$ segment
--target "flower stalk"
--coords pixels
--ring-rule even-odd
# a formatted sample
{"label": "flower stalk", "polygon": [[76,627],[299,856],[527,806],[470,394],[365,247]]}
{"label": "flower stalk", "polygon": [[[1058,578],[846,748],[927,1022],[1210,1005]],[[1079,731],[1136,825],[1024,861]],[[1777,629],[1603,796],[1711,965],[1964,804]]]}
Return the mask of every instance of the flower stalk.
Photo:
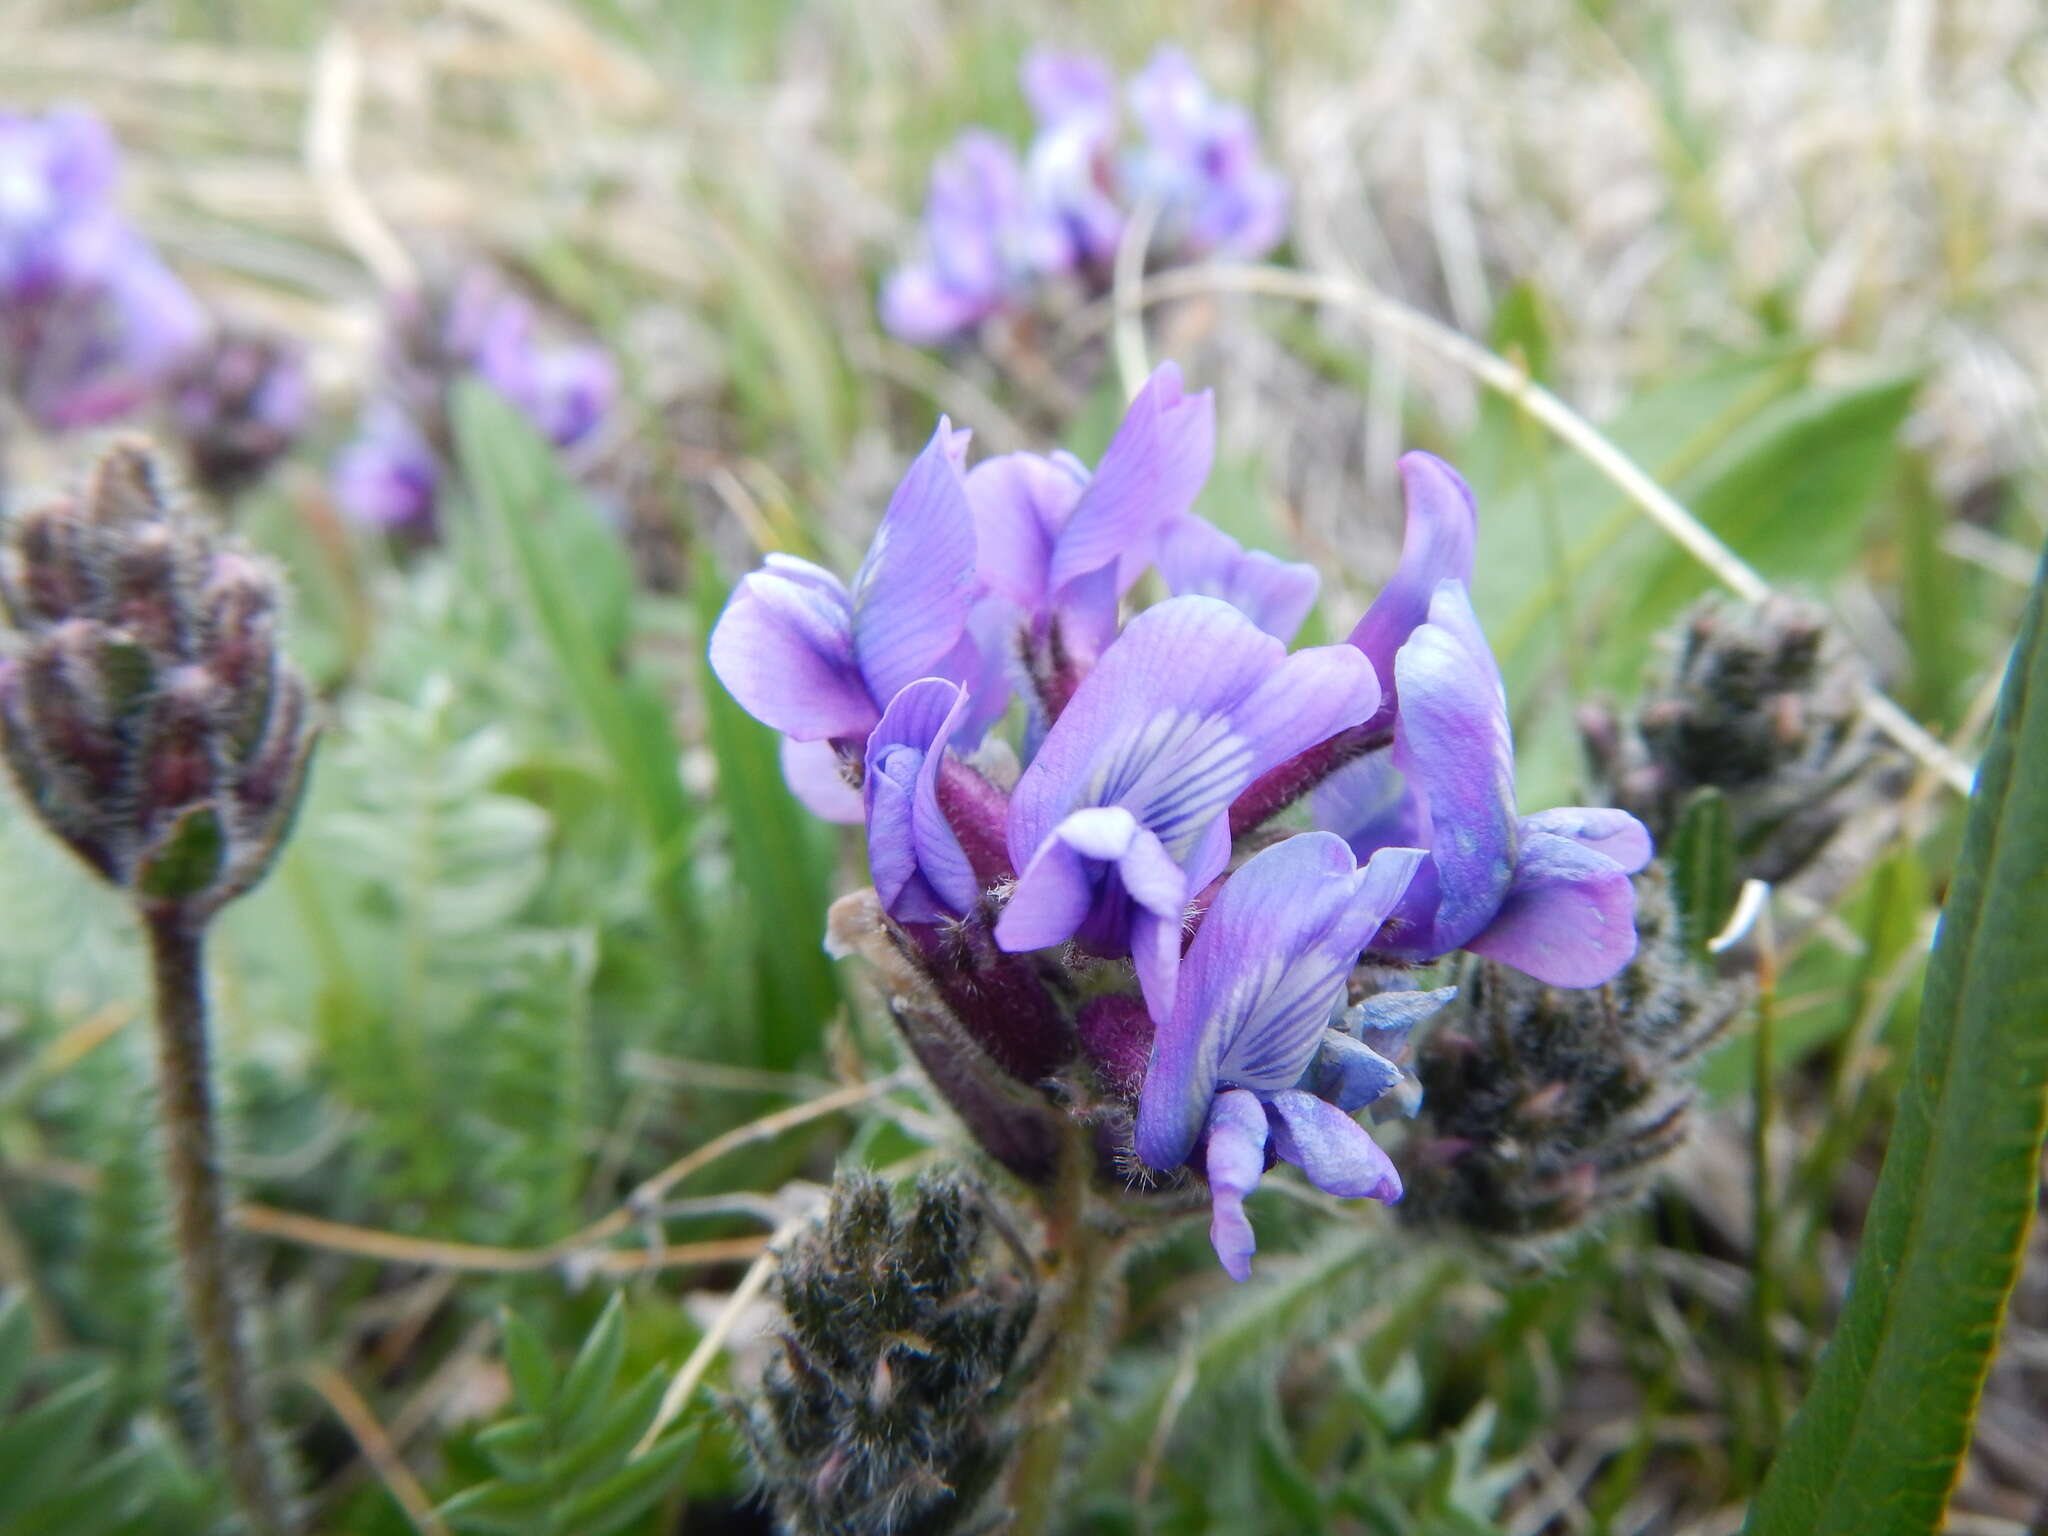
{"label": "flower stalk", "polygon": [[180,1281],[214,1433],[237,1501],[256,1536],[285,1536],[296,1527],[267,1438],[259,1388],[247,1337],[245,1309],[231,1255],[210,1061],[204,962],[205,921],[179,902],[145,909],[143,924],[150,961],[157,1040],[159,1108],[166,1172],[172,1195],[172,1229]]}

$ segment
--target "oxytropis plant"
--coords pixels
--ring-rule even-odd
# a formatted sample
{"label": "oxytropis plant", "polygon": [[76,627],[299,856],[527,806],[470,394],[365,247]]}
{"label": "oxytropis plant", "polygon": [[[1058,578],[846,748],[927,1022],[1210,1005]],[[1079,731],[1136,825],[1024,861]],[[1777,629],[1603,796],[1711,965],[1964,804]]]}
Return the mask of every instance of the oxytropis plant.
{"label": "oxytropis plant", "polygon": [[886,279],[879,299],[882,324],[901,339],[925,345],[953,341],[994,316],[1027,312],[1053,290],[1102,291],[1129,221],[1142,207],[1155,219],[1153,243],[1162,260],[1257,259],[1278,244],[1285,233],[1288,199],[1286,181],[1264,160],[1255,123],[1243,106],[1215,98],[1184,53],[1165,46],[1128,82],[1125,95],[1140,137],[1125,147],[1116,76],[1104,61],[1087,55],[1035,50],[1022,64],[1021,84],[1038,126],[1022,158],[1008,141],[983,128],[969,129],[932,165],[921,252]]}
{"label": "oxytropis plant", "polygon": [[218,1450],[251,1531],[267,1536],[292,1528],[289,1500],[270,1451],[228,1236],[209,1054],[203,941],[213,916],[262,878],[284,841],[300,797],[312,746],[307,688],[281,656],[277,634],[278,582],[266,565],[221,542],[203,519],[174,501],[147,446],[130,440],[103,452],[78,491],[11,518],[0,554],[0,601],[8,631],[0,662],[0,746],[27,807],[92,870],[132,899],[147,944],[154,987],[163,1150],[185,1306]]}
{"label": "oxytropis plant", "polygon": [[[819,813],[865,824],[873,886],[834,907],[830,942],[870,961],[908,1046],[986,1152],[1042,1196],[1047,1247],[1041,1392],[1056,1402],[1085,1385],[1090,1330],[1122,1234],[1206,1199],[1215,1254],[1232,1278],[1248,1278],[1256,1244],[1244,1201],[1277,1159],[1337,1196],[1397,1201],[1404,1177],[1356,1113],[1412,1109],[1417,1094],[1403,1064],[1407,1033],[1453,994],[1421,985],[1420,968],[1462,949],[1557,988],[1600,988],[1637,952],[1635,874],[1651,857],[1649,833],[1625,811],[1585,807],[1519,812],[1505,694],[1468,596],[1477,527],[1471,494],[1447,464],[1420,453],[1402,461],[1409,524],[1399,568],[1343,644],[1287,649],[1317,594],[1313,569],[1247,550],[1190,510],[1212,464],[1214,405],[1167,364],[1143,387],[1094,471],[1067,455],[1008,454],[967,467],[967,435],[943,421],[896,491],[854,581],[781,554],[741,581],[709,640],[713,670],[748,712],[786,736],[785,767],[800,798]],[[1054,1479],[1061,1408],[1023,1434],[1008,1491],[1024,1530]],[[1169,595],[1131,615],[1133,593],[1150,570]]]}

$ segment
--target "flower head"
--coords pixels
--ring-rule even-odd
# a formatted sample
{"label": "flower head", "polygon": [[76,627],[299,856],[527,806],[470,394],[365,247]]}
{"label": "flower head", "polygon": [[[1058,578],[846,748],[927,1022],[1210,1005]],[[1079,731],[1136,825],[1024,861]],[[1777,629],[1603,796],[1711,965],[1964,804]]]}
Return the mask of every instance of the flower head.
{"label": "flower head", "polygon": [[112,141],[96,118],[68,108],[37,118],[0,113],[0,379],[38,424],[57,431],[103,423],[134,409],[176,369],[206,334],[205,317],[194,299],[145,241],[121,219],[111,200],[118,162]]}
{"label": "flower head", "polygon": [[1254,260],[1270,251],[1284,236],[1288,201],[1286,183],[1262,158],[1256,127],[1244,107],[1216,99],[1183,51],[1163,46],[1129,86],[1130,103],[1146,141],[1130,160],[1129,177],[1135,195],[1160,200],[1162,241],[1190,258],[1220,257]]}
{"label": "flower head", "polygon": [[1115,76],[1106,63],[1093,56],[1037,49],[1025,59],[1021,82],[1039,126],[1026,160],[1028,194],[1060,235],[1062,246],[1056,258],[1058,270],[1106,266],[1113,259],[1126,218],[1117,196],[1114,143],[1119,117]]}

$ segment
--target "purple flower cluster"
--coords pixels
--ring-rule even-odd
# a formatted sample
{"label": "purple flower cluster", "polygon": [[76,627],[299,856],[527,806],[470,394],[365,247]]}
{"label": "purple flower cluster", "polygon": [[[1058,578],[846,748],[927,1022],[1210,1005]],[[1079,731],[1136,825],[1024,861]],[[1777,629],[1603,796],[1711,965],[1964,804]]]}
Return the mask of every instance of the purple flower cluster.
{"label": "purple flower cluster", "polygon": [[570,448],[592,436],[613,405],[619,387],[613,361],[603,349],[589,344],[550,345],[539,339],[536,309],[493,272],[474,267],[441,296],[407,295],[392,302],[386,339],[382,387],[365,410],[357,435],[338,457],[333,470],[334,496],[347,513],[372,526],[419,533],[432,531],[450,449],[447,397],[457,377],[479,377],[505,396],[558,448]]}
{"label": "purple flower cluster", "polygon": [[[1125,1111],[1129,1153],[1160,1174],[1190,1166],[1209,1180],[1216,1252],[1233,1277],[1247,1276],[1254,1244],[1242,1201],[1277,1157],[1337,1195],[1398,1199],[1401,1176],[1353,1112],[1408,1098],[1398,1058],[1408,1029],[1446,1001],[1450,990],[1384,989],[1347,1008],[1363,960],[1390,975],[1464,948],[1561,987],[1602,985],[1630,959],[1636,943],[1632,874],[1650,858],[1649,835],[1625,812],[1587,808],[1518,815],[1505,695],[1468,597],[1477,525],[1470,493],[1450,467],[1423,453],[1403,460],[1409,527],[1400,568],[1345,644],[1287,650],[1317,591],[1314,570],[1246,550],[1190,510],[1213,457],[1213,398],[1187,394],[1171,363],[1147,382],[1093,473],[1069,455],[1006,454],[966,468],[967,435],[944,421],[896,491],[854,582],[780,554],[740,582],[710,639],[711,666],[743,708],[790,739],[786,765],[805,803],[866,826],[875,891],[900,953],[914,956],[983,1050],[1043,1078],[1076,1061]],[[1133,585],[1151,568],[1171,595],[1124,620]],[[1006,714],[1019,720],[1021,772],[990,734]],[[1316,830],[1276,831],[1271,818],[1304,799]]]}
{"label": "purple flower cluster", "polygon": [[1126,94],[1140,142],[1123,151],[1116,79],[1107,64],[1090,56],[1039,50],[1025,59],[1021,83],[1037,123],[1035,138],[1021,159],[1010,143],[984,129],[968,129],[934,165],[923,223],[924,252],[885,281],[880,304],[883,325],[903,340],[930,345],[958,337],[992,315],[1027,306],[1040,285],[1062,279],[1102,287],[1131,210],[1146,202],[1159,210],[1154,243],[1167,259],[1258,258],[1277,245],[1285,233],[1287,184],[1262,158],[1256,126],[1242,106],[1216,99],[1184,53],[1168,46],[1129,82]]}
{"label": "purple flower cluster", "polygon": [[206,335],[206,318],[197,302],[113,204],[119,154],[104,126],[84,110],[57,109],[39,117],[0,111],[0,383],[40,427],[59,431],[102,423],[132,411],[171,375]]}

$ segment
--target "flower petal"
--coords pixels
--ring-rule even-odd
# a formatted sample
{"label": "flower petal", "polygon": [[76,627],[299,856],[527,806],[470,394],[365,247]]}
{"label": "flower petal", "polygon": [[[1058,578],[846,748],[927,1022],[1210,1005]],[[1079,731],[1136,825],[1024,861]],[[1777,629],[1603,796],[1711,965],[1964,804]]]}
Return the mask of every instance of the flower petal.
{"label": "flower petal", "polygon": [[781,739],[780,760],[786,784],[799,803],[812,814],[832,823],[860,825],[864,818],[862,791],[850,783],[837,748],[828,740],[801,741],[786,736]]}
{"label": "flower petal", "polygon": [[1512,879],[1516,829],[1512,744],[1501,680],[1461,581],[1442,582],[1429,608],[1429,622],[1418,626],[1401,649],[1394,668],[1400,697],[1392,759],[1427,806],[1430,823],[1428,841],[1441,889],[1429,945],[1439,954],[1461,947],[1493,918]]}
{"label": "flower petal", "polygon": [[1634,891],[1628,872],[1608,856],[1570,838],[1539,831],[1525,840],[1514,870],[1512,884],[1494,920],[1462,946],[1556,987],[1594,987],[1611,980],[1632,958],[1637,948]]}
{"label": "flower petal", "polygon": [[1448,464],[1428,453],[1411,452],[1400,459],[1406,514],[1403,550],[1396,572],[1351,633],[1348,642],[1369,656],[1384,686],[1384,696],[1376,724],[1392,717],[1396,704],[1395,658],[1416,627],[1426,621],[1438,586],[1447,579],[1470,583],[1476,539],[1476,506],[1469,487]]}
{"label": "flower petal", "polygon": [[863,795],[871,872],[885,910],[899,922],[931,922],[969,912],[981,889],[960,843],[938,805],[937,778],[949,742],[967,708],[967,695],[960,686],[930,677],[911,684],[896,695],[869,738],[866,750]]}
{"label": "flower petal", "polygon": [[1050,603],[1049,577],[1054,545],[1087,484],[1087,472],[1071,457],[1018,452],[987,458],[965,474],[964,488],[976,537],[978,574],[987,589],[1011,600],[1030,615],[1044,611]]}
{"label": "flower petal", "polygon": [[713,631],[709,647],[710,666],[737,702],[759,721],[800,740],[865,736],[880,716],[854,659],[852,604],[844,585],[830,571],[794,557],[776,554],[738,583]]}
{"label": "flower petal", "polygon": [[940,272],[928,262],[900,267],[885,280],[878,301],[881,324],[892,336],[914,345],[936,345],[950,340],[991,313],[993,306],[987,294],[965,292],[948,286]]}
{"label": "flower petal", "polygon": [[1255,1190],[1263,1175],[1269,1129],[1266,1107],[1251,1093],[1237,1089],[1218,1096],[1208,1113],[1205,1169],[1211,1190],[1212,1208],[1211,1241],[1225,1272],[1240,1283],[1248,1280],[1256,1241],[1244,1208],[1244,1200]]}
{"label": "flower petal", "polygon": [[908,684],[926,676],[959,645],[974,598],[975,533],[957,460],[965,445],[942,417],[933,437],[897,487],[851,590],[853,650],[873,700],[890,700]]}
{"label": "flower petal", "polygon": [[1264,551],[1245,551],[1234,539],[1195,514],[1187,513],[1169,523],[1161,539],[1156,564],[1173,595],[1204,594],[1230,603],[1264,631],[1290,643],[1314,605],[1320,578],[1313,565],[1283,561]]}
{"label": "flower petal", "polygon": [[1376,1199],[1392,1203],[1402,1196],[1402,1183],[1393,1163],[1365,1129],[1336,1106],[1306,1092],[1290,1091],[1274,1095],[1268,1102],[1275,1149],[1281,1158],[1301,1168],[1314,1186],[1338,1197]]}
{"label": "flower petal", "polygon": [[1398,1086],[1404,1074],[1401,1067],[1372,1047],[1332,1029],[1324,1034],[1318,1054],[1303,1082],[1303,1089],[1331,1102],[1346,1113],[1362,1109]]}
{"label": "flower petal", "polygon": [[[1171,920],[1176,932],[1188,894],[1185,873],[1141,823],[1123,807],[1095,807],[1078,810],[1063,820],[1024,869],[994,930],[999,947],[1012,952],[1048,947],[1065,941],[1080,930],[1114,875],[1118,891],[1153,915]],[[1173,961],[1179,960],[1176,938]]]}
{"label": "flower petal", "polygon": [[1125,550],[1149,542],[1169,520],[1188,510],[1209,474],[1214,454],[1214,396],[1209,391],[1187,396],[1177,364],[1163,363],[1138,393],[1059,538],[1048,575],[1054,594],[1073,579],[1117,562]]}
{"label": "flower petal", "polygon": [[1538,812],[1522,819],[1520,829],[1524,837],[1545,833],[1569,838],[1613,860],[1629,873],[1636,873],[1648,864],[1655,850],[1648,829],[1634,816],[1617,808],[1571,807]]}

